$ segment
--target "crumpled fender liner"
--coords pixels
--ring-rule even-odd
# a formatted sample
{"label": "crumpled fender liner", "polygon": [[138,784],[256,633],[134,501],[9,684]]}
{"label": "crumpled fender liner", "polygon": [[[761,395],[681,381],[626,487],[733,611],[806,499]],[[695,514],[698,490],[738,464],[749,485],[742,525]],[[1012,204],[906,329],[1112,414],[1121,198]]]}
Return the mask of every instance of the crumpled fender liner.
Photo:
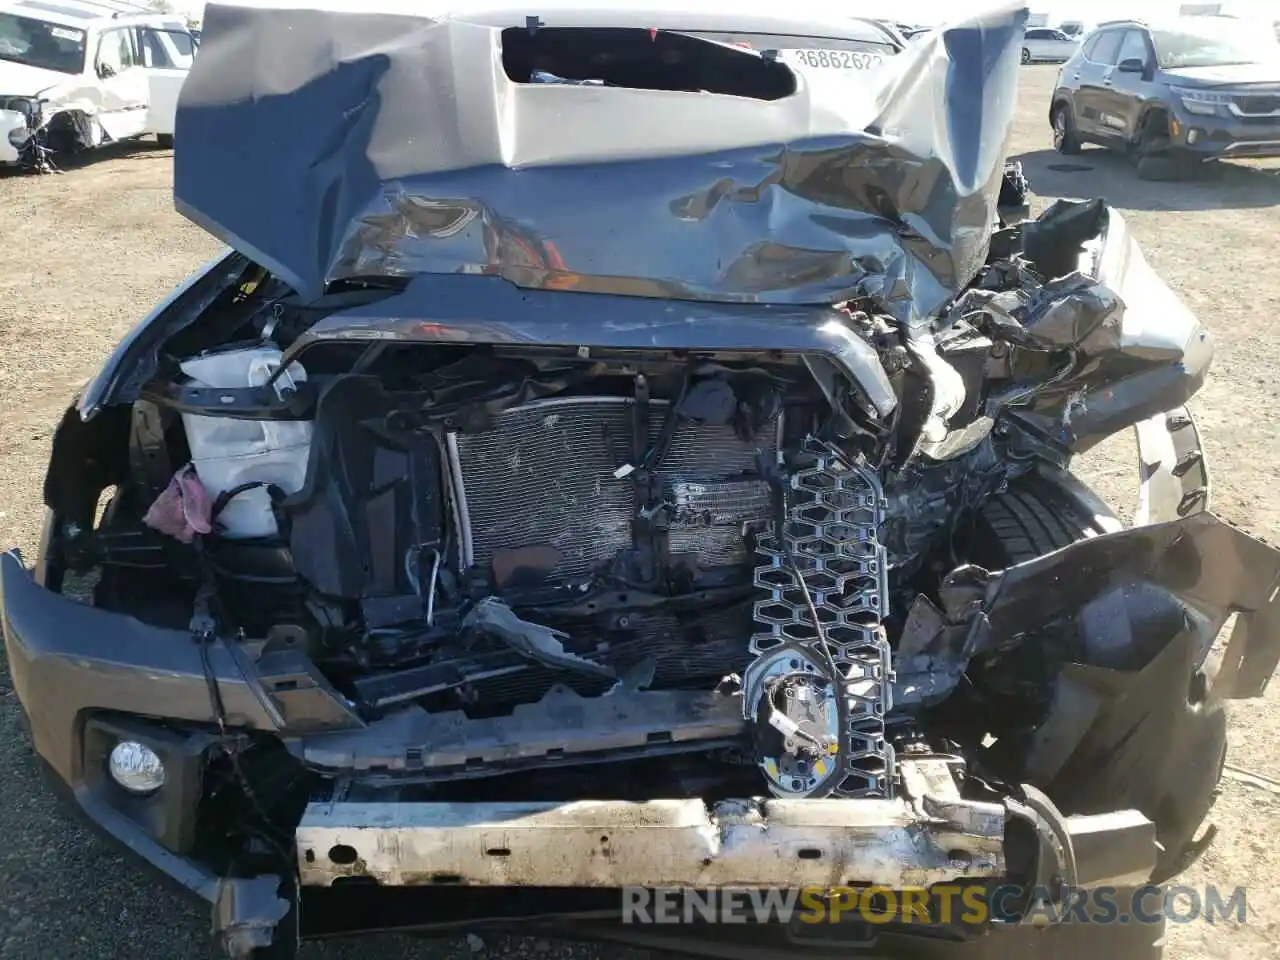
{"label": "crumpled fender liner", "polygon": [[[1000,573],[988,585],[987,614],[993,638],[1020,636],[1023,648],[1050,651],[1065,643],[1073,646],[1075,662],[1066,663],[1054,683],[1044,719],[1036,729],[1019,776],[1043,788],[1067,814],[1084,814],[1133,808],[1155,821],[1164,851],[1154,873],[1160,880],[1186,867],[1188,857],[1204,847],[1194,837],[1212,802],[1225,758],[1226,722],[1222,699],[1261,695],[1280,659],[1280,552],[1204,511],[1185,518],[1135,528],[1087,540]],[[1231,614],[1238,616],[1216,681],[1203,669],[1210,647]]]}

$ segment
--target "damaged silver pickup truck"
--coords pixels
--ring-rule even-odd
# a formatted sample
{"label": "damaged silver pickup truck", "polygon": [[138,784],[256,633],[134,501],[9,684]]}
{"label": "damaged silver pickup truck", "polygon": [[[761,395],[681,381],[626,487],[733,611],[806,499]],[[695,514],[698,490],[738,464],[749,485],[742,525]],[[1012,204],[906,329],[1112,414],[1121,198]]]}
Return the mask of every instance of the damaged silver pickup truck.
{"label": "damaged silver pickup truck", "polygon": [[[1146,264],[1119,215],[1103,202],[1057,202],[1037,219],[1004,225],[997,214],[1027,11],[1008,6],[937,32],[903,53],[871,22],[696,2],[680,9],[582,2],[538,9],[489,2],[435,17],[430,3],[376,4],[362,11],[208,5],[202,49],[178,106],[177,208],[234,248],[165,300],[120,346],[56,430],[44,493],[48,527],[32,572],[14,552],[0,558],[1,615],[11,670],[39,758],[79,812],[212,905],[215,933],[229,956],[293,957],[300,938],[382,929],[448,930],[491,922],[746,958],[772,942],[825,955],[858,943],[863,955],[1159,957],[1160,925],[1029,924],[1077,889],[1166,882],[1196,857],[1225,754],[1224,698],[1260,695],[1280,657],[1280,553],[1208,513],[1209,476],[1186,402],[1207,375],[1211,337]],[[943,916],[808,927],[640,927],[618,921],[622,887],[922,889],[1018,887],[977,926]],[[1130,529],[1069,472],[1072,456],[1129,427],[1139,438],[1141,506]],[[1216,677],[1205,676],[1209,649],[1229,617],[1237,621]]]}

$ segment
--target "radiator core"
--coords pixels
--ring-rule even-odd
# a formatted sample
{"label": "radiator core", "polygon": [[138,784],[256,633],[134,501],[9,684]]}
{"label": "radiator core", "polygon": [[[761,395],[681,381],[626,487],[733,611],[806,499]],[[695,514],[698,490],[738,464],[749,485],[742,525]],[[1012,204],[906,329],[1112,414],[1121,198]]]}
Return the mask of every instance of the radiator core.
{"label": "radiator core", "polygon": [[[549,575],[552,579],[583,579],[632,544],[632,523],[637,507],[632,478],[618,473],[632,458],[632,397],[574,397],[537,401],[497,413],[489,430],[451,436],[462,481],[460,494],[469,523],[473,564],[488,566],[496,551],[521,547],[552,547],[561,557]],[[671,553],[695,554],[701,567],[750,563],[743,524],[767,518],[771,502],[769,486],[758,475],[758,453],[763,450],[771,459],[776,448],[775,423],[765,424],[752,443],[743,443],[730,425],[717,426],[681,421],[657,470],[672,517],[669,538]],[[659,438],[669,404],[656,400],[649,403],[650,444]]]}

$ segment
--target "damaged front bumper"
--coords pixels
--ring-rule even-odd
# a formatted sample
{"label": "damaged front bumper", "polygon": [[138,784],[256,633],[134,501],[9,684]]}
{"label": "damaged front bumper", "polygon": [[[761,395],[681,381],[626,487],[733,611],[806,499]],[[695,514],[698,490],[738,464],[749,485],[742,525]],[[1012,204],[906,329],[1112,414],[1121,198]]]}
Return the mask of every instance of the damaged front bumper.
{"label": "damaged front bumper", "polygon": [[[944,789],[908,800],[730,799],[709,805],[698,799],[553,803],[318,803],[309,805],[296,831],[302,886],[325,887],[358,876],[386,886],[460,885],[490,887],[626,888],[639,887],[832,889],[855,884],[898,890],[1009,875],[1010,822],[1022,820],[1043,843],[1032,859],[1039,871],[1071,884],[1135,885],[1145,882],[1155,864],[1155,825],[1138,811],[1060,818],[1050,809],[1034,810],[1012,799],[1000,804],[963,800]],[[929,761],[905,761],[905,780],[916,787],[940,784]],[[1065,850],[1056,846],[1063,834],[1073,841]]]}
{"label": "damaged front bumper", "polygon": [[[985,878],[1092,885],[1140,885],[1157,869],[1157,822],[1171,797],[1177,798],[1175,837],[1189,844],[1216,786],[1226,731],[1219,698],[1260,695],[1280,659],[1280,552],[1207,514],[1208,479],[1193,420],[1181,409],[1138,426],[1142,490],[1137,527],[1099,536],[994,575],[987,589],[986,618],[995,632],[1023,631],[1060,606],[1100,650],[1125,631],[1153,653],[1140,665],[1071,664],[1029,759],[1028,780],[1046,787],[1062,807],[1007,798],[1003,805],[962,799],[922,761],[903,758],[904,797],[892,800],[581,801],[572,803],[397,803],[330,801],[306,805],[296,830],[297,874],[225,879],[197,858],[193,841],[213,717],[199,648],[188,635],[74,602],[49,589],[44,550],[33,579],[13,552],[0,557],[0,613],[14,685],[30,722],[36,752],[82,814],[148,862],[213,904],[216,930],[231,955],[293,936],[301,903],[301,931],[340,932],[327,908],[308,913],[307,897],[336,895],[357,881],[376,882],[379,897],[398,890],[445,895],[457,886],[605,894],[626,886],[781,887],[875,884],[894,889]],[[303,656],[252,656],[234,645],[220,644],[207,651],[231,727],[274,735],[311,767],[354,780],[423,761],[425,743],[413,726],[366,725]],[[105,775],[103,759],[113,739],[139,739],[160,753],[170,773],[163,788],[148,798],[125,797]],[[1189,696],[1214,638],[1230,614],[1239,616],[1216,684],[1196,697]],[[513,912],[525,920],[580,912],[551,897]],[[1062,473],[1059,486],[1080,511],[1106,513],[1084,488]],[[514,917],[507,900],[466,916],[469,923]],[[730,715],[706,710],[690,722],[731,732]],[[494,753],[522,749],[495,727]],[[578,932],[613,935],[579,917]],[[1043,600],[1056,582],[1058,603]],[[1186,769],[1208,771],[1188,780]]]}
{"label": "damaged front bumper", "polygon": [[698,799],[553,803],[325,803],[309,805],[297,829],[300,879],[304,886],[329,886],[348,877],[366,877],[386,886],[447,885],[617,888],[639,886],[791,888],[869,883],[894,889],[1004,874],[1004,809],[994,804],[936,801],[926,796],[916,809],[903,800],[724,800],[709,807]]}

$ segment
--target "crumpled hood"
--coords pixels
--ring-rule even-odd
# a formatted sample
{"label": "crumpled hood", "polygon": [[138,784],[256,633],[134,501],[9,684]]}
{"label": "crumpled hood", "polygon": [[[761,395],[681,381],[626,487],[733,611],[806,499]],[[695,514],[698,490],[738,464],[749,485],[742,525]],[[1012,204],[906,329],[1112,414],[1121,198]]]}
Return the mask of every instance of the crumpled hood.
{"label": "crumpled hood", "polygon": [[[607,25],[606,4],[507,13],[490,6],[433,15],[431,4],[383,1],[362,11],[208,5],[201,54],[184,86],[177,115],[174,193],[178,211],[310,296],[341,278],[469,273],[501,276],[523,287],[735,302],[828,303],[876,295],[903,321],[927,317],[967,284],[986,258],[1014,108],[1026,8],[1008,1],[918,42],[894,59],[871,93],[815,74],[797,75],[791,94],[768,100],[718,93],[513,82],[502,67],[503,30]],[[735,31],[733,6],[710,7],[706,31]],[[754,52],[734,50],[743,71],[781,68]]]}
{"label": "crumpled hood", "polygon": [[74,79],[69,75],[0,59],[0,96],[18,96],[33,97],[50,88]]}

